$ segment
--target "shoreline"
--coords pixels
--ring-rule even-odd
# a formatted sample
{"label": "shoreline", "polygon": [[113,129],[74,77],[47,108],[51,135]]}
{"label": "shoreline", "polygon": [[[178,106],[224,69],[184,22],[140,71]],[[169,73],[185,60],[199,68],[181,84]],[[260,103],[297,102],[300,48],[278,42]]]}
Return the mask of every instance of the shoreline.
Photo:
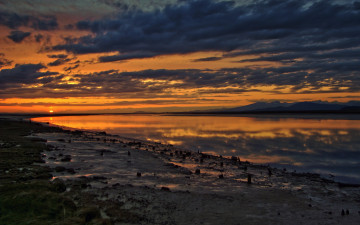
{"label": "shoreline", "polygon": [[228,113],[223,113],[219,112],[209,113],[184,112],[162,113],[154,113],[150,112],[148,113],[144,112],[140,113],[79,113],[59,114],[55,113],[53,114],[45,113],[23,114],[11,114],[13,113],[5,114],[0,114],[0,118],[29,118],[27,119],[42,117],[51,117],[74,116],[82,116],[105,115],[148,115],[171,116],[206,116],[239,117],[244,117],[267,118],[290,118],[313,119],[335,119],[360,120],[360,112],[347,112],[325,111],[310,111],[288,112],[284,112],[250,112]]}
{"label": "shoreline", "polygon": [[[180,150],[172,146],[124,138],[117,135],[109,135],[104,132],[70,131],[49,126],[54,133],[33,133],[32,138],[46,139],[47,146],[52,150],[41,153],[45,162],[55,177],[64,178],[67,189],[63,194],[79,200],[73,202],[80,210],[85,202],[93,202],[96,221],[100,224],[115,224],[123,222],[130,224],[161,224],[167,222],[173,224],[187,224],[191,221],[200,224],[207,222],[211,224],[237,224],[240,219],[245,224],[285,224],[291,221],[295,224],[300,224],[305,221],[310,225],[320,221],[329,224],[357,224],[360,220],[360,209],[356,203],[360,196],[358,187],[345,187],[338,183],[324,179],[314,174],[298,174],[241,161],[237,159],[220,157]],[[114,174],[110,173],[104,162],[110,163],[111,159],[114,165],[120,166],[110,168],[115,170]],[[98,170],[98,174],[82,176],[86,173]],[[342,209],[350,211],[349,215],[342,215]],[[248,174],[252,175],[251,184],[248,184]],[[100,217],[95,211],[100,211]],[[123,216],[118,215],[121,211]],[[100,174],[105,171],[105,175]]]}
{"label": "shoreline", "polygon": [[[331,181],[335,181],[336,183],[340,183],[340,185],[345,186],[359,186],[360,182],[359,178],[351,177],[351,175],[345,173],[343,174],[338,174],[333,171],[316,171],[316,167],[312,169],[308,169],[304,166],[296,166],[292,164],[287,164],[285,165],[280,163],[264,162],[257,162],[256,159],[254,163],[252,159],[248,159],[245,154],[243,161],[247,160],[255,164],[260,165],[267,165],[268,167],[286,169],[289,171],[293,171],[293,173],[306,175],[307,174],[314,175],[318,176],[319,174],[323,179],[327,179]],[[100,133],[105,131],[98,129],[83,129],[75,128],[53,124],[51,122],[39,122],[45,125],[57,127],[68,130],[80,130],[85,132],[89,132]],[[130,140],[134,140],[140,142],[152,142],[147,140],[142,136],[142,138],[130,137],[125,137]],[[196,153],[196,151],[190,148],[186,148],[185,146],[181,146],[174,144],[178,149],[189,151]],[[213,156],[222,156],[215,151],[204,151],[203,153],[212,155]],[[225,153],[222,157],[227,158],[231,158],[234,154]],[[115,134],[109,134],[109,135],[118,136]],[[169,144],[172,142],[166,144],[162,143],[164,145]],[[125,138],[124,135],[120,137]],[[168,115],[163,115],[166,116]]]}

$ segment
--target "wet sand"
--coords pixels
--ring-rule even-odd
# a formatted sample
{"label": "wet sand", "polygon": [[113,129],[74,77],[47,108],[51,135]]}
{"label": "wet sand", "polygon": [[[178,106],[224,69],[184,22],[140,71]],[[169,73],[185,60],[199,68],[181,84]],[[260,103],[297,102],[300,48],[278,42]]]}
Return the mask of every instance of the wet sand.
{"label": "wet sand", "polygon": [[301,174],[243,161],[237,157],[227,158],[182,150],[170,145],[136,140],[100,132],[76,131],[67,131],[59,130],[59,132],[43,133],[32,132],[29,137],[46,140],[47,150],[42,153],[42,158],[45,162],[38,165],[51,167],[53,179],[59,178],[64,180],[67,188],[64,194],[72,199],[77,206],[93,205],[100,213],[92,223],[99,224],[291,224],[360,224],[360,187],[344,187],[338,183],[323,178],[315,174]]}

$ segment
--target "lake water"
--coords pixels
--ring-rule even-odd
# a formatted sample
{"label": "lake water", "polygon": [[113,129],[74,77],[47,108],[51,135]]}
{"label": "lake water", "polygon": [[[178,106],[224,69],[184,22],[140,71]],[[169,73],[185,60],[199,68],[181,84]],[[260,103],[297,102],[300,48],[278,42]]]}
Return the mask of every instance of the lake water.
{"label": "lake water", "polygon": [[234,116],[180,116],[158,115],[92,115],[90,116],[69,116],[32,118],[33,121],[42,122],[79,129],[96,130],[127,137],[175,145],[188,150],[199,151],[216,155],[229,156],[237,156],[241,159],[256,163],[267,164],[280,168],[285,168],[289,171],[321,173],[326,178],[334,176],[335,180],[345,182],[360,183],[360,119],[355,116],[346,116],[342,118],[329,117],[323,118],[310,117],[304,118],[265,116],[254,117]]}

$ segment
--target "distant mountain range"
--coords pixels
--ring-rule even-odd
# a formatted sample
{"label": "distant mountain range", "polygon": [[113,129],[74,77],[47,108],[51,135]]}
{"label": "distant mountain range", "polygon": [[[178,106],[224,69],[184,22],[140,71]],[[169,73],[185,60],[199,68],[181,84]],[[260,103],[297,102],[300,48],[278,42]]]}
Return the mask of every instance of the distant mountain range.
{"label": "distant mountain range", "polygon": [[206,111],[208,113],[214,112],[223,113],[243,113],[250,112],[248,113],[257,112],[316,112],[360,112],[360,101],[350,101],[346,103],[332,103],[319,101],[311,102],[305,102],[289,103],[283,102],[276,101],[272,102],[258,102],[248,105],[240,107],[226,109]]}

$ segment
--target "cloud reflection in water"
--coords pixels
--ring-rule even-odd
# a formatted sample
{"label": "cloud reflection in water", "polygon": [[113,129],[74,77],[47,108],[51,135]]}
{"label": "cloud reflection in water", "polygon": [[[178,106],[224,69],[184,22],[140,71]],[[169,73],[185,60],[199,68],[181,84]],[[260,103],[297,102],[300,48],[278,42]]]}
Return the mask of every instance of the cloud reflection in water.
{"label": "cloud reflection in water", "polygon": [[204,116],[170,116],[148,115],[98,115],[96,116],[79,116],[53,117],[52,121],[47,118],[39,118],[34,120],[80,129],[103,130],[109,133],[118,134],[122,136],[171,144],[195,151],[199,150],[203,152],[226,156],[238,156],[243,160],[270,165],[299,171],[320,173],[324,175],[333,174],[337,180],[348,182],[360,182],[360,175],[355,171],[360,171],[360,120],[330,119],[271,118],[257,117]]}

